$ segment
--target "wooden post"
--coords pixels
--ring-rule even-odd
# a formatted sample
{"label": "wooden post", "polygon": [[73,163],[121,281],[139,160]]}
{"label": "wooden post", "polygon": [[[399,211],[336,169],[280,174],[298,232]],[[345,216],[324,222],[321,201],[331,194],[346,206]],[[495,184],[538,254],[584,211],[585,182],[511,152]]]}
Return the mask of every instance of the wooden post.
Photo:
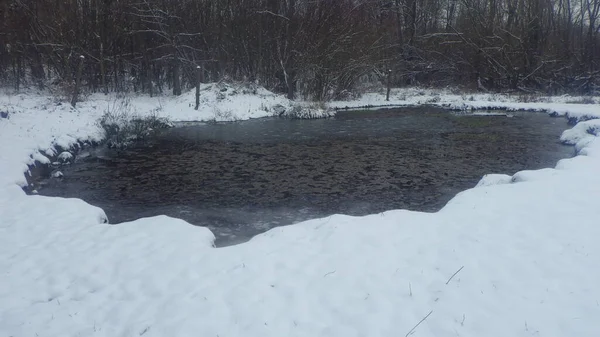
{"label": "wooden post", "polygon": [[196,101],[195,110],[197,110],[199,109],[200,99],[200,92],[201,74],[202,70],[200,66],[197,66],[196,69]]}
{"label": "wooden post", "polygon": [[80,59],[78,67],[75,81],[75,85],[71,102],[71,105],[75,108],[76,104],[79,92],[80,86],[83,67],[85,57],[82,55],[80,55]]}
{"label": "wooden post", "polygon": [[199,72],[200,71],[199,77],[200,79],[200,83],[206,83],[205,72],[205,64],[202,60],[199,66],[200,68]]}
{"label": "wooden post", "polygon": [[391,80],[392,70],[390,69],[388,70],[387,81],[387,86],[386,101],[389,101],[391,89]]}

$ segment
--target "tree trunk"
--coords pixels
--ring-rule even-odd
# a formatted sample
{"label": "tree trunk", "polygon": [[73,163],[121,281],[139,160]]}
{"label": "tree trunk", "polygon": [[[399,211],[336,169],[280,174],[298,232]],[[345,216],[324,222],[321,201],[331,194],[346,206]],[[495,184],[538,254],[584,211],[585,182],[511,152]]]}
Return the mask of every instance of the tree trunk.
{"label": "tree trunk", "polygon": [[34,47],[30,52],[32,53],[33,62],[31,64],[31,74],[33,78],[38,82],[38,86],[41,90],[44,87],[45,73],[43,65],[42,57],[38,50]]}
{"label": "tree trunk", "polygon": [[75,84],[72,97],[71,104],[74,108],[76,105],[79,93],[80,87],[81,78],[82,74],[84,61],[85,57],[81,54],[79,63],[75,80]]}
{"label": "tree trunk", "polygon": [[396,28],[397,41],[399,50],[401,53],[403,41],[402,22],[402,9],[401,0],[395,0]]}
{"label": "tree trunk", "polygon": [[413,46],[414,40],[416,33],[416,27],[417,5],[417,0],[409,0],[407,6],[408,10],[405,14],[405,21],[407,26],[408,40],[408,45]]}
{"label": "tree trunk", "polygon": [[22,64],[21,57],[20,52],[17,56],[16,60],[14,64],[15,84],[15,88],[17,92],[20,90],[21,72],[21,62]]}
{"label": "tree trunk", "polygon": [[152,67],[149,61],[147,61],[146,66],[146,74],[147,84],[148,90],[150,97],[153,97],[153,90],[152,71]]}
{"label": "tree trunk", "polygon": [[174,55],[173,64],[173,95],[177,96],[181,95],[181,91],[180,72],[180,64],[177,55]]}
{"label": "tree trunk", "polygon": [[104,61],[104,49],[102,41],[100,44],[100,65],[101,79],[101,83],[102,89],[105,95],[108,94],[108,86],[106,80],[106,73]]}

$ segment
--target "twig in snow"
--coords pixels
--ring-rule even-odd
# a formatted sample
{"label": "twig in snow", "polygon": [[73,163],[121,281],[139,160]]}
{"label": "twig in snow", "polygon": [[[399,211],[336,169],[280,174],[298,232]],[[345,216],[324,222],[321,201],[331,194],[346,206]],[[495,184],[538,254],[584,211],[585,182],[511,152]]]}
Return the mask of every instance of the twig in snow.
{"label": "twig in snow", "polygon": [[141,336],[148,332],[150,330],[150,326],[148,326],[138,334]]}
{"label": "twig in snow", "polygon": [[323,277],[325,277],[329,275],[333,274],[337,271],[335,270],[330,272],[329,272],[324,275]]}
{"label": "twig in snow", "polygon": [[409,294],[411,298],[413,294],[412,291],[411,283],[409,281]]}
{"label": "twig in snow", "polygon": [[463,314],[463,318],[461,322],[461,326],[464,326],[464,323],[466,318],[465,314]]}
{"label": "twig in snow", "polygon": [[411,329],[405,336],[406,337],[414,333],[415,329],[427,319],[433,312],[433,310],[432,310]]}
{"label": "twig in snow", "polygon": [[447,286],[451,280],[465,267],[463,266],[457,270],[448,280],[446,283]]}

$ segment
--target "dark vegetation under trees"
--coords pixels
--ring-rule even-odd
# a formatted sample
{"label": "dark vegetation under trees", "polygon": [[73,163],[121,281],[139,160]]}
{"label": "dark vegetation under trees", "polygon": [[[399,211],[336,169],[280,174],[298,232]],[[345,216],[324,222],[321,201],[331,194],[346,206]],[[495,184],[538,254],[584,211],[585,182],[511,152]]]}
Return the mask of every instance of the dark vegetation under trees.
{"label": "dark vegetation under trees", "polygon": [[384,81],[391,68],[391,85],[460,86],[464,88],[500,91],[513,90],[555,93],[592,93],[600,88],[600,0],[220,0],[1,0],[0,5],[0,81],[17,89],[24,84],[74,86],[80,66],[83,90],[94,92],[117,92],[132,91],[153,94],[170,90],[176,95],[195,84],[196,80],[213,81],[224,79],[252,81],[289,96],[320,100],[343,97],[365,83]]}

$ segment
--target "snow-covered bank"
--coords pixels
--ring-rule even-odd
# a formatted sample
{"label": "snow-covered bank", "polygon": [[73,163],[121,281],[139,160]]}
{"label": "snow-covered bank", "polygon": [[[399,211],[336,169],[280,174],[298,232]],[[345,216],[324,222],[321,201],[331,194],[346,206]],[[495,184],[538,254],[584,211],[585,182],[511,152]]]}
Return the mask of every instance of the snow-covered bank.
{"label": "snow-covered bank", "polygon": [[[580,156],[559,162],[555,169],[520,172],[511,177],[495,175],[484,177],[479,187],[458,194],[441,212],[430,214],[398,210],[364,217],[332,216],[270,231],[242,245],[218,249],[211,248],[212,232],[168,217],[157,217],[114,226],[104,225],[104,212],[79,200],[28,196],[14,183],[22,182],[24,169],[56,145],[66,148],[78,141],[100,139],[103,133],[95,122],[103,112],[104,106],[96,100],[83,101],[75,111],[64,105],[41,109],[41,101],[33,102],[23,95],[23,100],[10,103],[11,116],[0,121],[0,336],[368,336],[596,336],[600,335],[600,270],[600,248],[596,242],[600,234],[600,143],[596,121],[582,122],[563,135],[563,141],[578,145]],[[579,105],[569,105],[568,114],[579,112]],[[162,112],[166,114],[170,103],[164,103]],[[194,112],[189,106],[180,116]]]}
{"label": "snow-covered bank", "polygon": [[128,96],[94,94],[87,97],[74,108],[67,103],[47,93],[38,93],[34,91],[17,94],[0,94],[0,111],[8,116],[0,118],[0,129],[2,140],[0,147],[0,186],[18,182],[21,186],[26,183],[23,173],[27,171],[27,166],[37,162],[45,164],[58,155],[57,150],[68,150],[83,143],[100,141],[106,136],[98,121],[107,112],[123,115],[122,118],[146,117],[150,116],[165,117],[174,122],[183,121],[231,121],[273,116],[294,110],[293,104],[283,96],[274,94],[261,87],[214,83],[202,85],[199,110],[195,110],[195,91],[189,91],[178,97],[166,96],[149,97],[132,95]]}
{"label": "snow-covered bank", "polygon": [[600,97],[547,96],[515,96],[499,94],[488,94],[484,93],[474,94],[458,94],[443,90],[410,88],[392,89],[389,102],[385,100],[385,93],[368,93],[355,100],[330,102],[328,106],[333,109],[353,109],[367,107],[391,107],[414,106],[426,104],[454,110],[497,110],[520,111],[542,111],[558,116],[565,116],[572,122],[596,118],[600,118]]}

